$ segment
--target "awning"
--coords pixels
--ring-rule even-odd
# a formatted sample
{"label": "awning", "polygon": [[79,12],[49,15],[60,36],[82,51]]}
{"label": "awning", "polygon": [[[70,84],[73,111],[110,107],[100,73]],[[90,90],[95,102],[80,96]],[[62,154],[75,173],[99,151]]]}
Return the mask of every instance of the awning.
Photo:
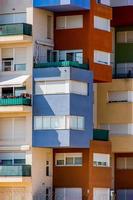
{"label": "awning", "polygon": [[30,76],[31,75],[27,75],[15,76],[8,76],[2,75],[4,76],[0,76],[0,87],[4,88],[5,87],[20,87],[24,85],[24,84]]}

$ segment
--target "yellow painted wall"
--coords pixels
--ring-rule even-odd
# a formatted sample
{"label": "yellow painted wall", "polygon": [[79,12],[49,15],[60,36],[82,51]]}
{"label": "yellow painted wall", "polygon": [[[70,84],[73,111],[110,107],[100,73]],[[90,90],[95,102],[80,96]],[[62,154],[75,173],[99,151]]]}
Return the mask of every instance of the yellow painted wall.
{"label": "yellow painted wall", "polygon": [[103,84],[98,84],[98,101],[97,105],[98,109],[97,108],[98,116],[98,125],[103,124],[108,124],[115,123],[119,124],[128,123],[132,123],[133,121],[133,103],[125,103],[120,102],[114,103],[108,103],[108,92],[111,91],[133,91],[133,80],[131,79],[115,79],[110,83]]}

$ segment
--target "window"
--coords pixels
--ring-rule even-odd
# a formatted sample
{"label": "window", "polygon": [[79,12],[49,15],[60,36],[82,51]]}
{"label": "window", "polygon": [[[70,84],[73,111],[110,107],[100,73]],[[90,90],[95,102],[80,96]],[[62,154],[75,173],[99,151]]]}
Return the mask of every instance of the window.
{"label": "window", "polygon": [[56,17],[56,28],[57,30],[64,29],[72,29],[79,28],[83,28],[83,15],[74,15],[70,16],[60,16]]}
{"label": "window", "polygon": [[117,157],[116,161],[116,165],[117,169],[121,169],[119,170],[124,169],[133,169],[133,157]]}
{"label": "window", "polygon": [[113,91],[111,92],[112,91],[108,92],[108,101],[109,103],[116,102],[128,102],[128,91]]}
{"label": "window", "polygon": [[15,165],[25,165],[26,163],[26,157],[25,153],[16,153],[12,152],[14,153],[0,153],[0,164],[1,166],[8,165],[8,166]]}
{"label": "window", "polygon": [[50,200],[52,197],[51,198],[52,194],[52,190],[51,187],[46,187],[46,200]]}
{"label": "window", "polygon": [[132,132],[133,128],[133,124],[131,123],[127,124],[101,124],[100,126],[102,129],[109,130],[110,134],[121,135],[129,135],[127,134],[132,135],[133,134],[133,130]]}
{"label": "window", "polygon": [[108,188],[94,188],[93,190],[94,196],[94,200],[110,200],[110,189]]}
{"label": "window", "polygon": [[84,117],[78,116],[35,116],[34,119],[34,129],[37,130],[49,130],[54,129],[52,130],[65,129],[80,130],[84,130],[85,128]]}
{"label": "window", "polygon": [[12,88],[8,87],[10,88],[2,88],[2,97],[13,97],[11,96],[19,97],[24,93],[26,93],[26,87],[13,87],[15,88],[11,87]]}
{"label": "window", "polygon": [[80,188],[55,188],[55,200],[82,200],[82,189]]}
{"label": "window", "polygon": [[19,23],[26,23],[26,13],[14,13],[10,14],[1,14],[0,17],[0,24],[4,24]]}
{"label": "window", "polygon": [[110,0],[95,0],[98,2],[96,3],[102,4],[108,6],[110,6]]}
{"label": "window", "polygon": [[2,48],[2,71],[26,71],[27,55],[27,48],[25,47],[18,47],[16,48]]}
{"label": "window", "polygon": [[58,166],[82,166],[82,153],[56,153],[55,158],[55,165]]}
{"label": "window", "polygon": [[52,39],[52,16],[47,16],[47,37],[48,39]]}
{"label": "window", "polygon": [[73,81],[69,80],[71,81],[48,81],[36,82],[35,85],[35,94],[38,95],[53,94],[57,94],[72,93],[82,95],[86,95],[87,97],[88,93],[88,84],[84,82],[77,81]]}
{"label": "window", "polygon": [[99,16],[94,16],[94,28],[102,30],[109,31],[110,33],[110,20],[105,18],[97,17]]}
{"label": "window", "polygon": [[110,53],[105,52],[96,50],[94,50],[94,63],[102,64],[106,65],[110,65]]}
{"label": "window", "polygon": [[116,35],[117,37],[117,43],[132,43],[133,41],[133,31],[121,31],[116,33],[118,34]]}
{"label": "window", "polygon": [[93,156],[93,166],[96,167],[110,167],[110,155],[108,154],[94,153]]}
{"label": "window", "polygon": [[50,165],[49,161],[46,161],[46,176],[50,176],[50,166],[48,165]]}

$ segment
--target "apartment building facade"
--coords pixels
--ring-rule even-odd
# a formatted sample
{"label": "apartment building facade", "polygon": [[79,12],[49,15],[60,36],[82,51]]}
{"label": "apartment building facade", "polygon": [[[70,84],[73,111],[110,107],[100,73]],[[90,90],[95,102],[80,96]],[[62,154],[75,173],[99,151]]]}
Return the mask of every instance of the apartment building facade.
{"label": "apartment building facade", "polygon": [[20,0],[0,0],[0,70],[0,157],[0,198],[4,200],[28,200],[32,199],[37,200],[49,200],[53,199],[58,200],[97,200],[110,199],[111,179],[111,144],[108,137],[108,131],[102,130],[92,130],[97,127],[97,123],[93,118],[93,106],[95,109],[95,114],[94,119],[97,117],[96,102],[93,103],[93,87],[95,82],[95,91],[97,94],[97,82],[110,82],[112,77],[112,71],[111,67],[110,56],[112,49],[112,34],[110,30],[110,22],[112,15],[110,5],[108,0],[87,0],[83,1],[77,0],[71,0],[67,1],[61,0],[44,1],[38,0],[23,0],[20,4]]}
{"label": "apartment building facade", "polygon": [[132,88],[133,82],[132,77],[132,54],[133,32],[132,30],[133,24],[131,16],[133,7],[132,9],[133,1],[112,1],[113,11],[112,32],[113,30],[113,54],[114,54],[112,62],[113,72],[113,79],[112,83],[98,85],[98,123],[99,127],[110,130],[110,139],[112,143],[112,150],[113,154],[112,158],[113,168],[113,175],[112,173],[113,180],[113,184],[117,200],[129,200],[133,198],[133,187],[131,179],[133,172],[133,164],[132,160],[133,158],[132,154],[133,150],[132,145],[133,140],[132,133],[132,115],[133,117],[132,108]]}

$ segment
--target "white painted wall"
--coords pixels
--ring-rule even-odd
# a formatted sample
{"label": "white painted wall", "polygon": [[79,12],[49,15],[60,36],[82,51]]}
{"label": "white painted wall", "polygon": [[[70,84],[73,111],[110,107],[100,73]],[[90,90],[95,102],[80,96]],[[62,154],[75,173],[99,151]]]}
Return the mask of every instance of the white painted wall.
{"label": "white painted wall", "polygon": [[[41,195],[45,196],[46,187],[52,187],[53,165],[53,154],[52,149],[42,148],[32,148],[32,173],[33,191],[33,196],[39,196],[39,194],[43,194]],[[46,174],[46,163],[47,159],[50,163],[50,166],[51,176],[47,177]]]}
{"label": "white painted wall", "polygon": [[[53,20],[53,13],[42,9],[35,9],[34,7],[33,14],[33,25],[34,23],[33,30],[33,41],[36,42],[34,46],[34,52],[35,60],[47,61],[47,49],[53,50]],[[51,39],[48,39],[47,36],[47,17],[50,16],[52,17],[52,25],[51,29],[52,31],[52,35]]]}

